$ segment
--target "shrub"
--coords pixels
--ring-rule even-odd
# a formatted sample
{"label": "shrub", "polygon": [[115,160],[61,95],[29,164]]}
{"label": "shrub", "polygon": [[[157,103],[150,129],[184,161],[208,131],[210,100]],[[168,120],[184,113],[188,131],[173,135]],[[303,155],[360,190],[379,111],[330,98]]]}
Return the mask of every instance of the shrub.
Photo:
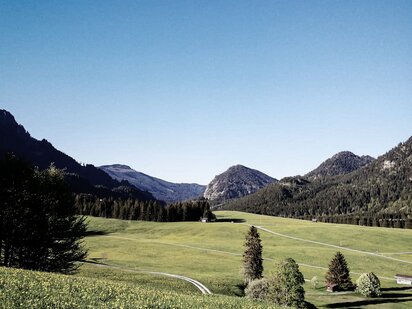
{"label": "shrub", "polygon": [[254,280],[250,282],[245,290],[246,297],[252,299],[261,300],[265,300],[267,297],[271,283],[268,279],[264,278],[260,279]]}
{"label": "shrub", "polygon": [[366,297],[376,297],[381,295],[380,284],[379,278],[373,273],[369,273],[364,273],[360,276],[356,282],[357,286],[356,291]]}
{"label": "shrub", "polygon": [[298,265],[292,258],[288,258],[288,259],[281,261],[276,269],[269,289],[268,300],[273,301],[275,304],[283,306],[288,306],[296,308],[301,308],[305,306],[304,296],[305,292],[303,286],[304,282],[305,283],[303,275],[300,271]]}
{"label": "shrub", "polygon": [[316,276],[315,276],[311,279],[310,283],[311,281],[312,286],[316,289],[318,287],[319,283],[318,277]]}

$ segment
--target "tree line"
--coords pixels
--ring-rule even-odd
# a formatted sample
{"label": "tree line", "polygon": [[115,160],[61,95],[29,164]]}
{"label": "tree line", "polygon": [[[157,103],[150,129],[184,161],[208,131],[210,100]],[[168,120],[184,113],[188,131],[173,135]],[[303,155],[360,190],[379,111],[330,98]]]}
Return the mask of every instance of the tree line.
{"label": "tree line", "polygon": [[406,142],[399,145],[367,166],[348,174],[339,176],[322,178],[312,181],[300,176],[285,178],[275,184],[270,185],[253,194],[237,200],[227,202],[223,209],[237,210],[261,214],[295,218],[319,218],[328,222],[404,228],[411,228],[412,210],[411,204],[412,200],[412,166],[409,161],[412,156],[412,137]]}
{"label": "tree line", "polygon": [[198,221],[202,218],[208,218],[208,220],[213,220],[214,216],[210,209],[209,201],[201,199],[165,205],[163,202],[155,200],[141,201],[129,198],[128,199],[101,198],[88,194],[77,194],[75,197],[75,207],[78,214],[82,215],[129,220],[137,220],[163,222],[192,221]]}

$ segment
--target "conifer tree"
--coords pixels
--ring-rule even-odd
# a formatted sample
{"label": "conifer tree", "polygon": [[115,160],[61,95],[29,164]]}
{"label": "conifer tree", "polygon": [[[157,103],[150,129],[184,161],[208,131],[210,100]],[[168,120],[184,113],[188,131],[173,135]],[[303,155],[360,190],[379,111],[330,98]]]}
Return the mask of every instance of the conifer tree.
{"label": "conifer tree", "polygon": [[245,283],[249,284],[253,280],[262,278],[263,269],[262,248],[260,236],[255,226],[251,226],[246,238],[244,246],[247,247],[243,255],[243,265],[244,277]]}
{"label": "conifer tree", "polygon": [[330,287],[336,285],[338,289],[343,290],[351,290],[354,286],[351,280],[347,263],[342,253],[337,252],[331,261],[329,265],[329,269],[326,275],[325,280],[327,286]]}
{"label": "conifer tree", "polygon": [[83,259],[87,253],[80,240],[86,235],[86,226],[83,218],[75,215],[75,201],[64,180],[64,173],[53,166],[44,171],[39,171],[31,166],[26,162],[11,155],[7,155],[0,163],[0,266],[23,268],[47,271],[54,271],[69,273],[75,270],[77,266],[76,262]]}

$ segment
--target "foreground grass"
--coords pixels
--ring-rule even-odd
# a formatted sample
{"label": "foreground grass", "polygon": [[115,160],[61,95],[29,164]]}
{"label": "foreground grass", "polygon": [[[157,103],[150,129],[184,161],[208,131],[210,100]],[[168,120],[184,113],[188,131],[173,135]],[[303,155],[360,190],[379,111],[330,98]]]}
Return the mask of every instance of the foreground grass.
{"label": "foreground grass", "polygon": [[[382,284],[386,291],[382,298],[374,300],[366,300],[355,293],[342,295],[326,293],[323,287],[315,289],[309,284],[305,285],[308,300],[319,307],[342,308],[349,307],[366,308],[371,305],[377,308],[412,308],[412,291],[396,286],[393,277],[396,273],[411,274],[412,264],[387,259],[384,257],[394,257],[407,262],[412,262],[412,255],[403,252],[412,252],[412,230],[389,229],[318,223],[250,214],[238,212],[216,211],[218,218],[228,221],[208,224],[192,222],[163,223],[127,221],[97,218],[90,218],[89,226],[94,236],[86,238],[86,243],[90,250],[90,259],[130,269],[146,271],[162,271],[187,276],[200,281],[215,293],[230,295],[242,295],[242,279],[241,270],[244,236],[249,228],[248,224],[261,226],[281,234],[343,247],[343,249],[283,237],[260,231],[263,247],[265,275],[269,275],[273,268],[275,262],[287,257],[292,257],[300,264],[300,268],[307,280],[317,275],[321,286],[330,260],[336,251],[339,250],[346,256],[354,282],[360,273],[374,271],[381,279]],[[162,288],[162,279],[134,274],[126,274],[118,270],[112,271],[111,280]],[[185,287],[186,283],[179,283],[169,279],[164,285],[165,291],[178,290],[188,294],[199,294],[196,289]],[[90,267],[81,270],[79,276],[101,277],[103,270]],[[374,256],[359,252],[349,251],[344,248],[373,252],[379,255]]]}
{"label": "foreground grass", "polygon": [[187,295],[174,292],[144,287],[133,287],[128,284],[98,279],[83,278],[79,277],[12,269],[0,267],[0,308],[68,308],[72,309],[79,308],[235,308],[275,308],[267,304],[254,302],[239,298],[225,296],[205,295]]}

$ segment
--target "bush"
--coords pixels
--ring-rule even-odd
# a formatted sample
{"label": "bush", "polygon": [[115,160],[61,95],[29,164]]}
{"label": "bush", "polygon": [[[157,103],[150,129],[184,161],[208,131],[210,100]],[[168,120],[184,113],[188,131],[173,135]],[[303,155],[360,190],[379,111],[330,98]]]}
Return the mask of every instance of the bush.
{"label": "bush", "polygon": [[299,265],[291,258],[284,260],[277,264],[277,267],[271,277],[251,281],[244,292],[248,298],[259,300],[265,300],[283,307],[304,308],[306,305],[304,298],[305,292],[303,286],[304,282],[304,278],[302,274],[299,270]]}
{"label": "bush", "polygon": [[364,273],[360,276],[356,282],[357,286],[356,291],[366,297],[376,297],[381,295],[380,284],[379,278],[373,273],[369,273]]}
{"label": "bush", "polygon": [[305,307],[305,303],[304,298],[305,292],[303,286],[305,282],[303,275],[300,271],[298,265],[292,258],[288,258],[288,259],[281,261],[278,265],[276,269],[269,289],[268,300],[272,301],[277,305],[290,307],[299,308]]}
{"label": "bush", "polygon": [[268,279],[263,278],[261,279],[254,280],[250,282],[245,290],[246,297],[251,299],[260,300],[265,300],[267,297],[271,283]]}
{"label": "bush", "polygon": [[319,284],[319,281],[317,276],[315,276],[311,279],[310,283],[311,282],[312,285],[316,290]]}

